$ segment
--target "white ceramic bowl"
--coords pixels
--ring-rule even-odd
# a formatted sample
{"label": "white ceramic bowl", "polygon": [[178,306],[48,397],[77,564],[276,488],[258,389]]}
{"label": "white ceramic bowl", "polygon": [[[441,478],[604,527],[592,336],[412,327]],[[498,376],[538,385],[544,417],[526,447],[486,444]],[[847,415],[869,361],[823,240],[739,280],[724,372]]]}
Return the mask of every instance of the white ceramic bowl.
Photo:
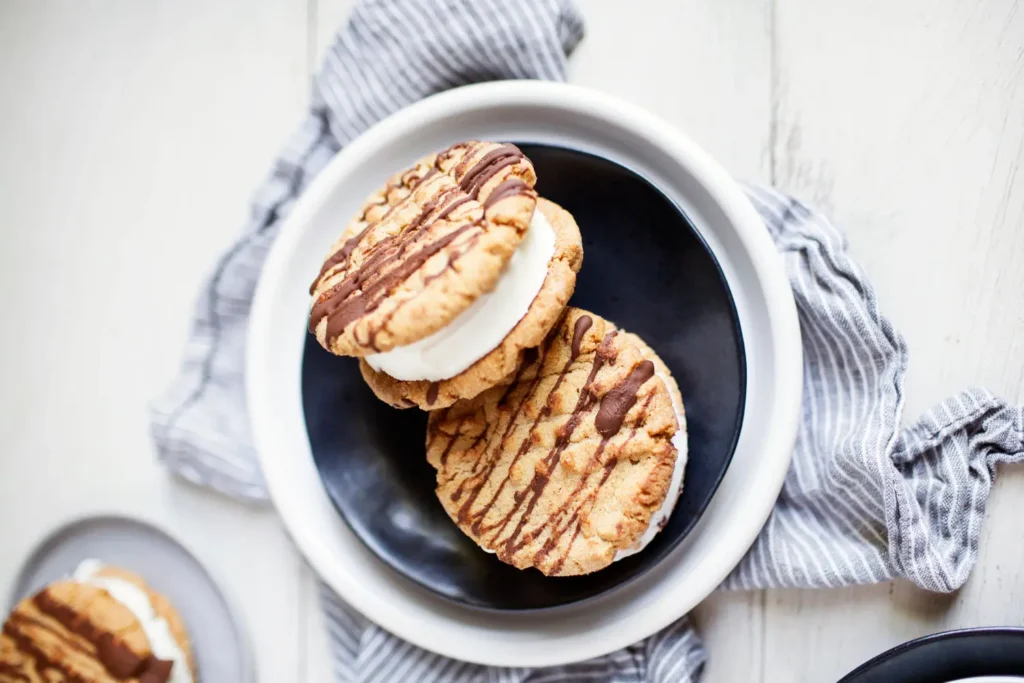
{"label": "white ceramic bowl", "polygon": [[[680,132],[637,107],[593,91],[560,84],[522,81],[489,83],[449,91],[409,107],[372,128],[337,155],[298,201],[270,252],[253,305],[247,353],[247,391],[256,444],[272,498],[291,536],[314,569],[345,601],[385,629],[428,650],[472,662],[509,666],[547,666],[591,658],[636,642],[677,620],[707,596],[742,558],[768,516],[788,470],[799,417],[802,376],[801,342],[793,299],[782,264],[763,225],[741,190],[721,167]],[[324,254],[367,195],[395,171],[426,154],[465,139],[511,140],[565,145],[617,161],[651,180],[684,210],[717,257],[732,290],[747,350],[747,390],[744,422],[731,467],[701,521],[670,557],[629,585],[585,603],[539,614],[484,613],[454,604],[423,589],[388,568],[355,537],[332,506],[315,468],[304,426],[300,389],[300,372],[309,300],[308,286]]]}

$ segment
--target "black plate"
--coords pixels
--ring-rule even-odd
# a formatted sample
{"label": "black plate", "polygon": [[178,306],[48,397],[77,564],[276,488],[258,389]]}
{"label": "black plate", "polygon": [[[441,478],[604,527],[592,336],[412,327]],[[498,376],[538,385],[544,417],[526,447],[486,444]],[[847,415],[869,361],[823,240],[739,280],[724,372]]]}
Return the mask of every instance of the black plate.
{"label": "black plate", "polygon": [[898,646],[864,664],[843,678],[839,683],[889,683],[895,681],[902,683],[941,683],[983,676],[1024,676],[1024,628],[975,628],[941,633],[920,638]]}
{"label": "black plate", "polygon": [[683,213],[648,181],[618,164],[581,152],[552,146],[520,145],[536,166],[539,192],[572,212],[581,228],[585,255],[572,304],[590,310],[643,337],[671,369],[684,398],[688,424],[689,456],[683,493],[666,528],[641,552],[587,577],[547,578],[534,569],[519,571],[480,549],[450,521],[434,494],[435,472],[424,459],[425,414],[417,410],[398,411],[377,400],[362,382],[355,360],[331,356],[308,335],[302,370],[304,412],[313,456],[331,499],[356,535],[387,564],[417,583],[451,600],[485,609],[524,610],[549,608],[591,598],[626,583],[657,564],[685,537],[705,509],[730,463],[741,424],[746,381],[742,338],[731,294],[715,259]]}

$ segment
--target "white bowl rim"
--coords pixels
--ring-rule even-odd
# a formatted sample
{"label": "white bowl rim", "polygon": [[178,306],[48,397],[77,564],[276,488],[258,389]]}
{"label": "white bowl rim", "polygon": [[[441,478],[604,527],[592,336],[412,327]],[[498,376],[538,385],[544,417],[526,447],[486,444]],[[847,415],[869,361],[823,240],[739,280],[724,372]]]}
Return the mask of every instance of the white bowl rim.
{"label": "white bowl rim", "polygon": [[[247,344],[246,387],[254,440],[272,500],[295,543],[317,574],[348,604],[387,631],[425,649],[462,660],[498,666],[548,666],[589,659],[637,642],[676,621],[707,596],[741,560],[768,518],[788,470],[799,421],[802,384],[802,349],[795,304],[785,271],[763,223],[738,185],[719,164],[677,129],[635,105],[583,87],[538,81],[497,81],[458,88],[424,99],[375,125],[337,154],[311,183],[281,227],[264,266],[252,306]],[[501,625],[489,623],[476,611],[462,613],[436,596],[420,594],[381,562],[378,575],[356,575],[348,563],[339,560],[302,516],[299,492],[289,490],[284,482],[283,467],[312,467],[308,444],[288,443],[295,447],[284,453],[275,423],[281,406],[279,387],[275,387],[269,370],[277,352],[262,333],[273,326],[273,295],[287,277],[286,264],[306,223],[357,160],[428,121],[436,121],[467,110],[513,105],[555,108],[589,115],[654,141],[695,176],[725,214],[745,247],[766,304],[770,336],[775,345],[771,373],[774,379],[767,436],[758,443],[757,487],[751,487],[741,513],[732,514],[727,535],[716,539],[715,550],[683,586],[679,581],[656,588],[665,595],[633,612],[622,609],[614,624],[591,628],[577,616],[566,622],[572,630],[510,614]],[[536,641],[530,646],[500,641],[504,629],[519,636],[529,631]],[[396,592],[366,590],[366,579],[396,587]],[[600,609],[600,605],[588,600],[585,609]],[[538,619],[558,619],[547,613]],[[304,494],[326,496],[322,491]]]}

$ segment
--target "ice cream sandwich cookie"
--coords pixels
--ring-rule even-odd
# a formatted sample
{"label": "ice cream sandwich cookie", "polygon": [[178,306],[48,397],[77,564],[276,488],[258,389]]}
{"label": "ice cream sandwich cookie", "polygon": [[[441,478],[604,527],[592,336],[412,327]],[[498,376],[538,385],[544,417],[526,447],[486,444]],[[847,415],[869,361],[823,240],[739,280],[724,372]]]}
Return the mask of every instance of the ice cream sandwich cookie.
{"label": "ice cream sandwich cookie", "polygon": [[666,366],[638,336],[622,331],[593,313],[569,307],[544,342],[524,360],[510,383],[490,389],[474,398],[431,413],[427,437],[427,457],[437,471],[437,497],[453,521],[481,547],[518,568],[535,567],[551,577],[591,573],[644,548],[665,524],[681,492],[687,453],[684,409],[679,390]]}
{"label": "ice cream sandwich cookie", "polygon": [[88,559],[78,568],[72,578],[57,581],[16,605],[0,631],[0,683],[47,683],[51,681],[87,681],[97,683],[192,683],[197,680],[190,642],[182,619],[168,600],[151,589],[138,575]]}
{"label": "ice cream sandwich cookie", "polygon": [[571,215],[556,205],[536,197],[533,164],[513,145],[466,141],[428,158],[392,178],[367,204],[330,251],[313,285],[310,329],[325,348],[335,354],[360,357],[363,376],[378,396],[394,406],[436,409],[473,396],[509,377],[519,364],[524,350],[541,343],[572,293],[583,256],[579,231]]}

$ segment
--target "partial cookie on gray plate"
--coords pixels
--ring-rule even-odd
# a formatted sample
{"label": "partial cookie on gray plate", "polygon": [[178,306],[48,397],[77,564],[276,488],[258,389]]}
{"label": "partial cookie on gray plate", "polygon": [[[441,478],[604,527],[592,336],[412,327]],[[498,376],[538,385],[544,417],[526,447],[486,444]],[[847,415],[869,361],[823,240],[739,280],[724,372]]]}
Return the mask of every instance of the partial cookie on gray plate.
{"label": "partial cookie on gray plate", "polygon": [[[162,530],[133,518],[105,515],[80,518],[55,530],[27,557],[13,584],[8,609],[12,610],[0,642],[0,681],[24,682],[27,669],[29,682],[50,680],[33,678],[34,672],[75,673],[81,680],[186,683],[252,683],[256,678],[249,643],[234,610],[208,572],[191,553]],[[42,664],[40,655],[52,664]]]}

